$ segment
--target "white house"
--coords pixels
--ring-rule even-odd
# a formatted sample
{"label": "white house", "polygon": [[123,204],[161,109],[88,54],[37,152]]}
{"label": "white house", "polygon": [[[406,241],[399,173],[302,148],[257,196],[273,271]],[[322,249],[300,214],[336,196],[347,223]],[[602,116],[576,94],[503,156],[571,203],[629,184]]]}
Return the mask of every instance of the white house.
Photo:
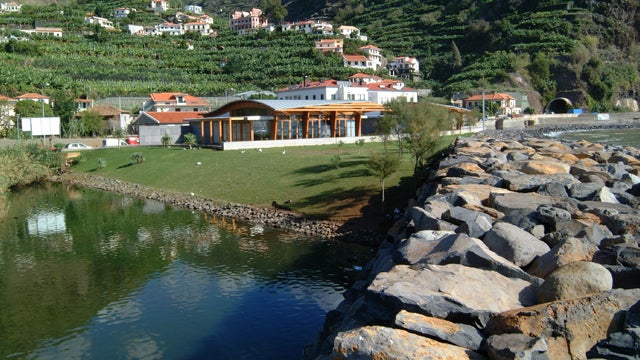
{"label": "white house", "polygon": [[385,104],[392,100],[399,99],[404,99],[405,101],[414,103],[418,101],[418,90],[411,88],[405,86],[404,82],[393,80],[384,80],[380,82],[367,84],[368,94],[368,101],[374,102],[380,104]]}
{"label": "white house", "polygon": [[84,21],[86,25],[87,24],[96,24],[106,29],[110,29],[110,30],[114,29],[113,22],[105,18],[94,16],[90,16],[92,17],[85,17]]}
{"label": "white house", "polygon": [[349,82],[330,79],[321,81],[311,82],[306,81],[302,84],[290,86],[289,88],[275,91],[279,100],[344,100],[367,101],[367,91],[366,87],[355,85]]}
{"label": "white house", "polygon": [[140,25],[136,25],[128,24],[127,26],[127,30],[130,34],[135,35],[146,35],[144,27]]}
{"label": "white house", "polygon": [[195,5],[187,5],[184,7],[184,11],[186,12],[190,12],[194,14],[201,14],[203,13],[203,9],[201,6]]}
{"label": "white house", "polygon": [[212,31],[210,24],[203,22],[191,22],[183,24],[184,32],[197,32],[201,34],[202,35],[209,35]]}
{"label": "white house", "polygon": [[36,27],[35,29],[19,30],[22,32],[30,34],[46,35],[47,36],[61,37],[63,36],[63,32],[61,28],[54,28]]}
{"label": "white house", "polygon": [[373,45],[367,45],[359,48],[359,50],[365,53],[365,55],[371,62],[375,71],[381,68],[383,64],[383,57],[380,52],[381,49]]}
{"label": "white house", "polygon": [[407,78],[419,73],[419,63],[417,59],[413,57],[403,56],[398,56],[388,63],[387,67],[390,71],[390,75],[398,77],[403,77]]}
{"label": "white house", "polygon": [[154,11],[155,12],[165,12],[169,10],[170,8],[168,1],[162,0],[151,0],[150,3],[149,9]]}
{"label": "white house", "polygon": [[356,73],[348,78],[349,81],[355,84],[360,85],[373,83],[382,81],[384,79],[381,77],[376,75],[372,75],[361,73]]}
{"label": "white house", "polygon": [[9,2],[7,3],[0,3],[0,13],[4,13],[19,12],[21,11],[21,7],[22,5],[15,2]]}
{"label": "white house", "polygon": [[336,32],[336,33],[345,37],[354,39],[358,39],[362,41],[367,41],[367,37],[363,35],[361,35],[360,30],[359,28],[353,26],[343,25],[339,27],[338,28]]}
{"label": "white house", "polygon": [[345,67],[348,67],[360,69],[370,69],[374,70],[375,68],[373,62],[369,59],[363,55],[343,55],[343,63]]}
{"label": "white house", "polygon": [[161,35],[162,34],[166,33],[170,35],[183,35],[185,32],[183,25],[170,22],[166,22],[159,25],[156,25],[156,32]]}
{"label": "white house", "polygon": [[113,10],[113,17],[117,19],[125,18],[130,14],[131,10],[128,8],[121,7]]}
{"label": "white house", "polygon": [[188,94],[166,92],[164,93],[154,93],[150,94],[150,98],[143,103],[142,107],[142,111],[149,112],[160,112],[201,111],[208,111],[212,109],[209,103],[202,99]]}
{"label": "white house", "polygon": [[306,20],[293,23],[289,23],[282,25],[282,31],[296,31],[303,32],[308,34],[312,34],[333,35],[333,25],[327,22],[319,20]]}

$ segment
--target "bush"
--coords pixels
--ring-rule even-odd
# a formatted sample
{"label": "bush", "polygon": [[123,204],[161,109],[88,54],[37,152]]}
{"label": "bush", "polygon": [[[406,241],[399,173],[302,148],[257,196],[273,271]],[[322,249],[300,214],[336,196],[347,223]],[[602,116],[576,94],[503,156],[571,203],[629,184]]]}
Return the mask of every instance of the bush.
{"label": "bush", "polygon": [[142,152],[134,152],[136,153],[131,154],[131,160],[136,163],[140,164],[144,162],[145,160],[145,158]]}
{"label": "bush", "polygon": [[102,169],[106,167],[107,166],[107,162],[106,160],[102,158],[98,158],[97,163],[97,169]]}

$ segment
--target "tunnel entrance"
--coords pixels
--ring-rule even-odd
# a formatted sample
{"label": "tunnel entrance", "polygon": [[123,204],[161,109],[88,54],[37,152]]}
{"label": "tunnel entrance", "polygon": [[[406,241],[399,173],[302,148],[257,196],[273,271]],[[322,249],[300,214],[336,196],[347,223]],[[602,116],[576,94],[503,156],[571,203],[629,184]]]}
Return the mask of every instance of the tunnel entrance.
{"label": "tunnel entrance", "polygon": [[555,98],[548,104],[545,112],[548,113],[562,114],[569,113],[569,111],[573,109],[573,106],[570,100],[566,98]]}

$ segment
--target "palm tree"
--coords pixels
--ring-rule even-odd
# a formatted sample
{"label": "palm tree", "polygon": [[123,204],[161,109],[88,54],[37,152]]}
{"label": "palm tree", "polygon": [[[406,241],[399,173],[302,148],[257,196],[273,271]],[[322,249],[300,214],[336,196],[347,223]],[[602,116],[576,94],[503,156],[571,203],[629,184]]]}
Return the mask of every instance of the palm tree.
{"label": "palm tree", "polygon": [[197,143],[197,139],[194,133],[188,133],[184,135],[183,140],[183,144],[187,145],[189,149],[192,149],[194,144],[195,146]]}

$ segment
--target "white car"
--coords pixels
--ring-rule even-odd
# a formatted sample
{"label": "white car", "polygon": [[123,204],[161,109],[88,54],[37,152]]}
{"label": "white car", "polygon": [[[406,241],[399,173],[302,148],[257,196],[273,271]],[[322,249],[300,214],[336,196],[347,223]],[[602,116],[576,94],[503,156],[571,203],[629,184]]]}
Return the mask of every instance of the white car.
{"label": "white car", "polygon": [[90,146],[82,143],[70,143],[66,145],[64,151],[70,151],[87,150],[92,149],[94,148]]}

